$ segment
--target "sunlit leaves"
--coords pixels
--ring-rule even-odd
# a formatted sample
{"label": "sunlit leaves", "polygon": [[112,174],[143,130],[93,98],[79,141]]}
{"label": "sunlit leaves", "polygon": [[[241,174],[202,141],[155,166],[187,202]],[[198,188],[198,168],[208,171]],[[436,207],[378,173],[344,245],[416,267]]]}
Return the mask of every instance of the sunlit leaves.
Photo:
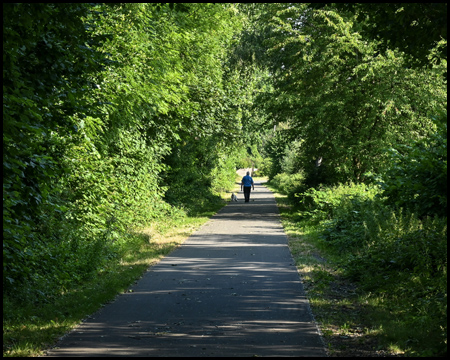
{"label": "sunlit leaves", "polygon": [[[228,144],[234,144],[241,134],[239,107],[243,84],[230,75],[225,76],[225,64],[233,37],[240,30],[241,18],[233,4],[151,4],[4,4],[4,261],[4,279],[34,282],[32,272],[44,273],[49,271],[63,282],[66,272],[73,272],[73,279],[81,279],[108,258],[118,238],[156,218],[174,213],[163,197],[168,188],[184,187],[185,178],[167,176],[169,155],[189,144],[189,153],[182,153],[176,165],[181,172],[183,165],[192,160],[190,179],[196,179],[192,186],[202,186],[209,191],[212,173],[221,175],[234,167],[231,161],[215,163],[217,159],[227,158],[234,150],[234,146],[227,149]],[[36,260],[45,253],[54,254],[56,262],[33,270]],[[59,270],[54,267],[59,261],[61,265]],[[33,253],[26,250],[34,246]]]}
{"label": "sunlit leaves", "polygon": [[261,101],[278,121],[289,121],[291,132],[304,141],[300,155],[308,174],[315,170],[311,165],[318,157],[323,157],[323,168],[326,172],[325,178],[320,181],[334,182],[352,180],[362,180],[364,172],[385,166],[384,149],[391,144],[408,142],[427,133],[427,129],[433,126],[427,114],[446,106],[446,92],[441,75],[431,70],[409,68],[401,51],[387,49],[385,53],[379,53],[377,41],[362,38],[359,31],[361,26],[355,18],[343,12],[337,12],[329,9],[313,10],[300,6],[289,5],[282,9],[273,8],[274,19],[268,24],[273,31],[266,41],[271,47],[267,53],[275,91]]}

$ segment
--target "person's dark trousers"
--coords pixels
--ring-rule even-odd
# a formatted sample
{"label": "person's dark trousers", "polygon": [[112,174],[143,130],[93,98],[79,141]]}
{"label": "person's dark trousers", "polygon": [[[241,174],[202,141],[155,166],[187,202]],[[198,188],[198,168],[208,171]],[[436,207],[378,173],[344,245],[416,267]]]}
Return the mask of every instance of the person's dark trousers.
{"label": "person's dark trousers", "polygon": [[244,185],[243,190],[244,188],[243,192],[244,191],[245,202],[249,202],[250,196],[251,187],[245,187]]}

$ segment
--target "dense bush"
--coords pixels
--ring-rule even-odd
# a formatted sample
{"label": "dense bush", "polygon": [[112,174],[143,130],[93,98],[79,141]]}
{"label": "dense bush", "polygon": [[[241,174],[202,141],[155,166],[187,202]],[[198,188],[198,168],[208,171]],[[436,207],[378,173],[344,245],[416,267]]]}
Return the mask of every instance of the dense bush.
{"label": "dense bush", "polygon": [[[64,190],[59,181],[71,171],[63,161],[68,139],[72,139],[71,144],[77,144],[77,121],[95,113],[97,109],[96,98],[87,95],[93,90],[92,76],[111,63],[98,47],[105,38],[92,32],[97,17],[92,4],[3,4],[3,215],[3,291],[19,289],[36,278],[36,268],[41,269],[48,265],[50,269],[57,270],[56,262],[63,261],[59,249],[65,249],[63,238],[66,225],[63,214],[66,210],[66,204],[62,197]],[[67,272],[63,270],[62,278],[67,277]]]}
{"label": "dense bush", "polygon": [[235,169],[238,155],[234,153],[234,156],[227,156],[223,153],[218,156],[214,166],[210,174],[211,178],[211,191],[215,194],[219,194],[223,191],[233,189],[236,182],[236,173]]}
{"label": "dense bush", "polygon": [[203,201],[214,202],[221,201],[220,193],[226,190],[233,188],[236,176],[236,154],[229,150],[221,149],[217,146],[217,138],[208,138],[195,140],[177,146],[164,160],[167,167],[163,177],[163,182],[167,187],[167,191],[163,198],[171,205],[185,209],[188,213],[202,207],[201,205]]}
{"label": "dense bush", "polygon": [[266,158],[262,159],[258,168],[258,175],[261,176],[269,176],[272,166],[273,166],[272,161],[270,158]]}
{"label": "dense bush", "polygon": [[396,149],[390,149],[392,166],[379,178],[386,198],[386,203],[399,207],[404,207],[415,212],[420,216],[447,216],[447,116],[444,112],[440,117],[435,119],[436,131],[429,136],[419,140],[408,146],[400,146]]}
{"label": "dense bush", "polygon": [[[371,218],[369,213],[364,215],[371,224],[362,223],[358,226],[366,232],[366,246],[355,248],[347,247],[346,252],[351,255],[346,266],[348,275],[355,279],[364,279],[363,283],[369,288],[381,288],[392,280],[404,277],[417,276],[424,281],[428,280],[433,283],[433,279],[441,277],[446,274],[447,258],[447,228],[446,219],[430,218],[423,220],[418,219],[416,215],[407,212],[385,211],[385,213],[373,213]],[[349,234],[348,238],[350,242],[354,234]]]}
{"label": "dense bush", "polygon": [[329,187],[310,188],[302,193],[296,193],[297,201],[301,214],[312,217],[315,220],[319,220],[332,219],[338,214],[342,215],[347,213],[352,204],[364,202],[368,200],[372,200],[379,192],[378,187],[365,185],[364,183],[358,184],[351,183],[348,185],[340,185]]}
{"label": "dense bush", "polygon": [[[349,275],[362,277],[367,276],[372,277],[376,267],[380,272],[383,268],[420,273],[424,276],[433,276],[445,272],[447,255],[446,248],[446,236],[447,232],[446,217],[435,217],[421,218],[416,214],[404,209],[396,210],[386,205],[382,198],[376,195],[380,193],[379,188],[362,184],[351,184],[319,189],[311,189],[303,195],[310,206],[308,211],[299,211],[302,215],[320,221],[323,228],[322,235],[322,240],[330,247],[341,253],[349,255]],[[355,266],[359,262],[361,266]]]}
{"label": "dense bush", "polygon": [[309,190],[302,195],[304,209],[299,213],[309,221],[314,220],[318,227],[321,241],[324,247],[337,256],[337,264],[343,271],[344,276],[357,283],[360,289],[379,297],[386,297],[402,314],[402,320],[410,326],[423,328],[435,354],[446,352],[447,317],[447,217],[427,217],[419,216],[407,209],[399,209],[386,204],[386,199],[379,195],[383,192],[379,187],[351,184]]}
{"label": "dense bush", "polygon": [[224,67],[233,36],[240,28],[241,22],[234,5],[204,4],[18,4],[4,4],[4,29],[3,187],[3,290],[9,296],[42,300],[91,275],[107,261],[115,257],[134,231],[158,219],[186,215],[184,204],[217,200],[216,193],[230,185],[234,165],[232,144],[240,145],[242,134],[240,115],[245,81]]}
{"label": "dense bush", "polygon": [[[339,228],[329,229],[330,233],[341,232],[336,238],[329,236],[327,240],[334,247],[346,247],[345,260],[342,264],[346,276],[359,284],[360,288],[369,293],[388,298],[402,314],[406,326],[419,327],[427,338],[429,352],[436,354],[446,353],[447,329],[447,218],[430,218],[420,219],[414,214],[404,211],[376,211],[364,214],[365,221],[354,224],[345,236]],[[358,241],[360,235],[364,235],[364,246]],[[359,245],[352,248],[355,243]]]}
{"label": "dense bush", "polygon": [[328,245],[337,251],[342,254],[352,253],[370,244],[373,240],[373,235],[370,231],[373,219],[381,215],[384,210],[380,204],[370,199],[364,198],[358,196],[356,197],[343,199],[339,204],[335,204],[332,208],[331,220],[323,222],[324,228],[321,237]]}
{"label": "dense bush", "polygon": [[304,177],[302,173],[291,174],[283,173],[279,173],[271,180],[271,184],[277,188],[281,193],[292,197],[296,192],[301,187],[303,183]]}
{"label": "dense bush", "polygon": [[269,179],[273,179],[277,174],[283,173],[283,160],[289,141],[286,135],[286,130],[279,126],[280,129],[269,135],[264,147],[264,151],[266,155],[266,158],[270,159],[270,161],[265,160],[265,172]]}

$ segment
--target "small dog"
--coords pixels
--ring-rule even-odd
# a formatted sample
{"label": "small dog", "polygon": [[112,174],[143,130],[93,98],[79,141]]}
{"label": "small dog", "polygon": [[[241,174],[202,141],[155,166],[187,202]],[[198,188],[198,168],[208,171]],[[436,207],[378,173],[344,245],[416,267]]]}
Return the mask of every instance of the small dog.
{"label": "small dog", "polygon": [[233,193],[232,193],[231,197],[231,201],[236,201],[237,203],[238,199],[237,196]]}

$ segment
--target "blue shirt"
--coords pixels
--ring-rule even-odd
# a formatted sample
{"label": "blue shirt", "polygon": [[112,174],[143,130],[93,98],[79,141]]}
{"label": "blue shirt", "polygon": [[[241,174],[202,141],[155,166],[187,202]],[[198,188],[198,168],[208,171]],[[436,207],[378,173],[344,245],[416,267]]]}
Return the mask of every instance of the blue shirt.
{"label": "blue shirt", "polygon": [[251,176],[247,175],[242,178],[242,183],[244,187],[251,187],[253,184],[253,180]]}

